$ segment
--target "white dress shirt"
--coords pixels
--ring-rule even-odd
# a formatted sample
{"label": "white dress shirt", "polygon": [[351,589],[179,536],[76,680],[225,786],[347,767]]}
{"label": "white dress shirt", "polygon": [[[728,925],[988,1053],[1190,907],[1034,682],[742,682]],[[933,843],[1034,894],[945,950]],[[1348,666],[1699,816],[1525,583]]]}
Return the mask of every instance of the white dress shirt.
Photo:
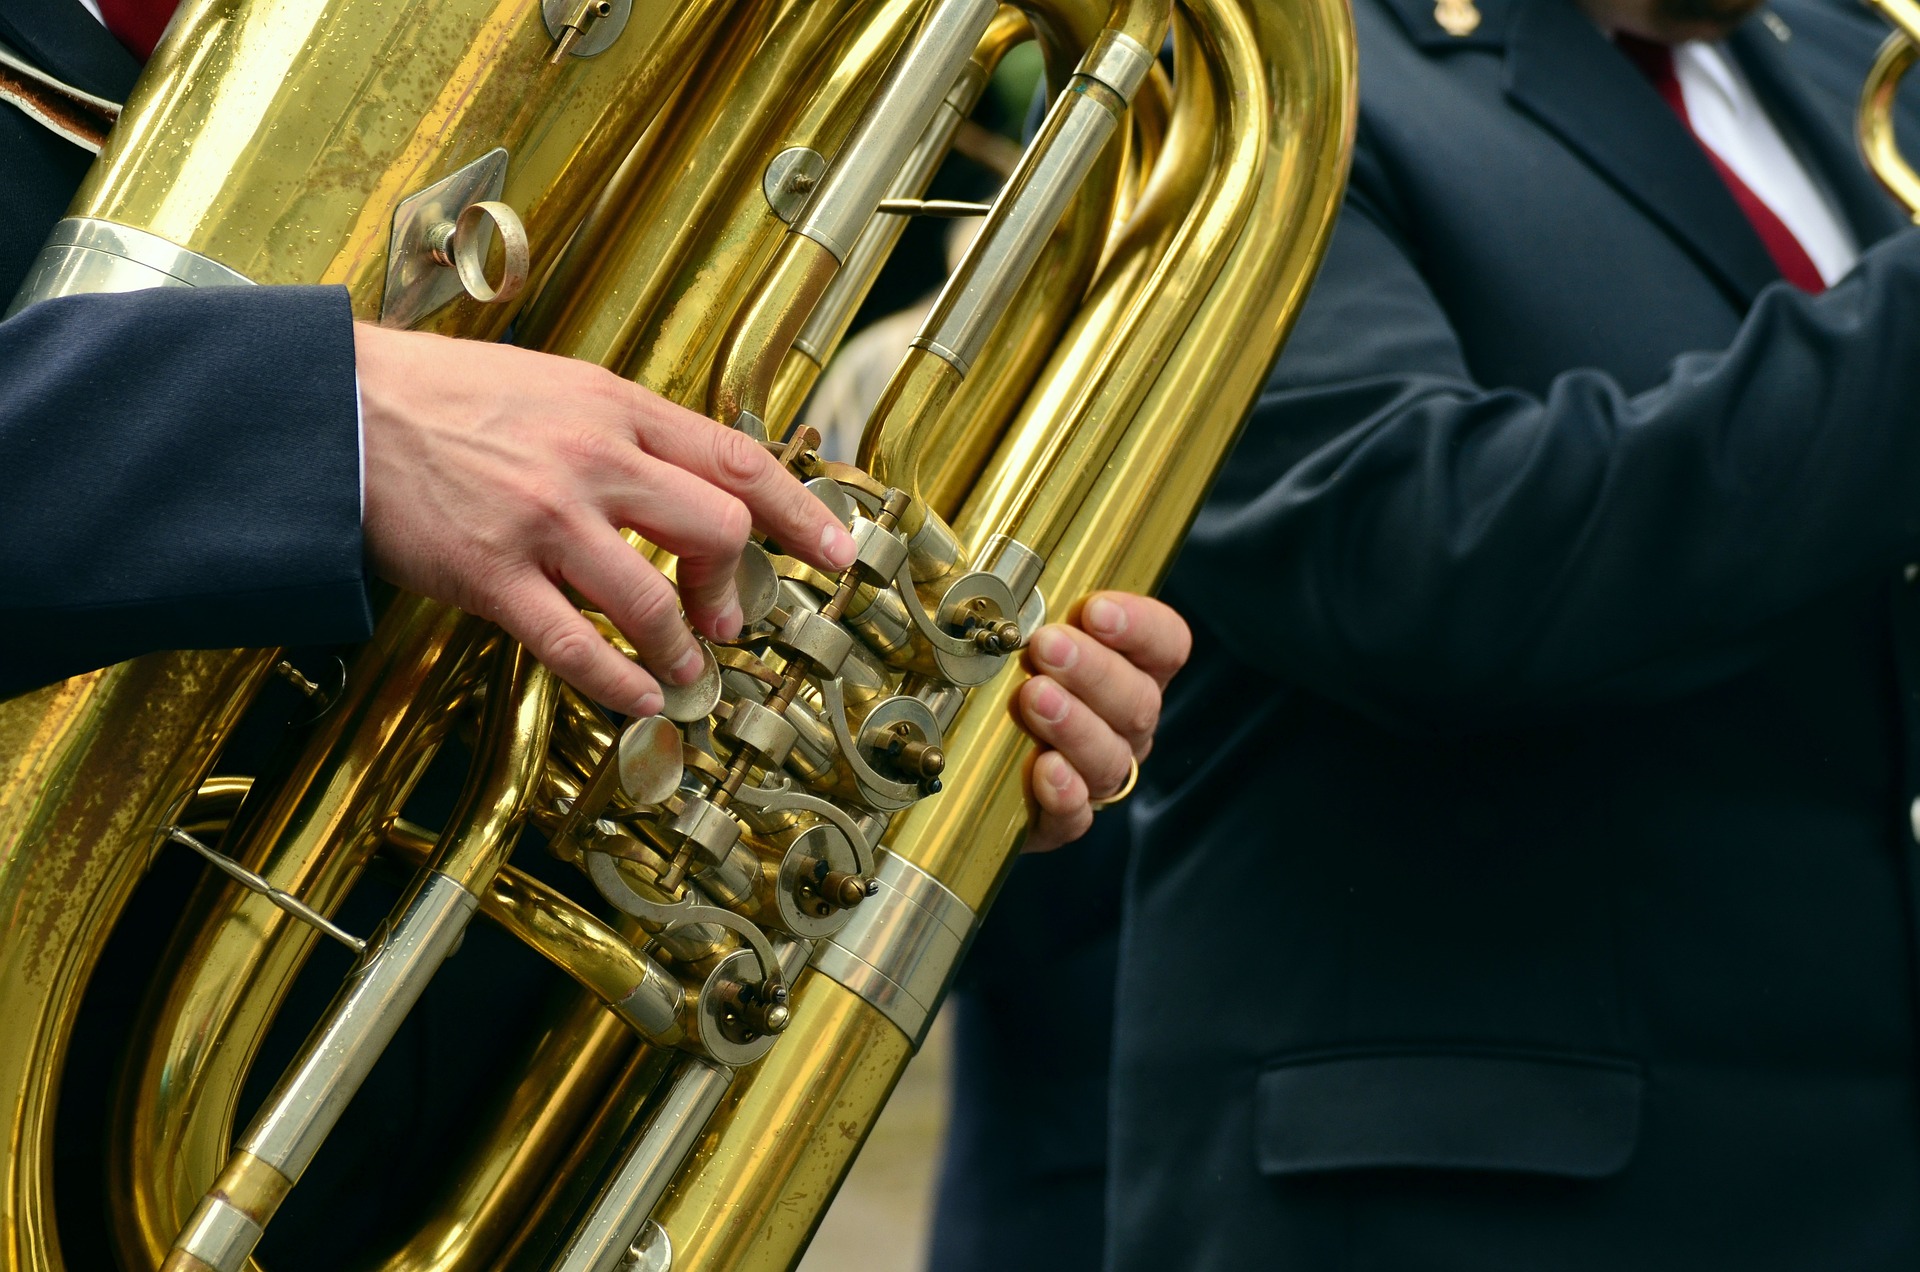
{"label": "white dress shirt", "polygon": [[1831,284],[1848,272],[1859,257],[1859,246],[1844,219],[1830,203],[1778,129],[1723,44],[1694,41],[1673,47],[1675,71],[1693,129],[1698,136],[1794,234],[1826,283]]}

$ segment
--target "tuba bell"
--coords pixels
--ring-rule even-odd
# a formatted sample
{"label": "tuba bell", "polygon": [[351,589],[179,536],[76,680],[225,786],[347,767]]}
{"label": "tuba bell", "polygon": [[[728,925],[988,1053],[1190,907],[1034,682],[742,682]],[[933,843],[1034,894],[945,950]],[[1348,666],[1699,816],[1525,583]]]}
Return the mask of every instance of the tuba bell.
{"label": "tuba bell", "polygon": [[[239,1272],[422,989],[474,921],[497,926],[566,974],[571,991],[433,1212],[381,1269],[788,1269],[796,1263],[931,1017],[1020,845],[1030,747],[1011,720],[1012,656],[1045,615],[1098,588],[1153,589],[1226,454],[1313,277],[1342,191],[1354,117],[1354,40],[1342,0],[679,0],[187,0],[17,300],[148,286],[344,285],[360,320],[520,344],[601,364],[764,441],[854,532],[859,560],[832,578],[757,542],[741,566],[746,628],[658,718],[612,721],[481,619],[405,594],[386,600],[373,639],[324,685],[274,650],[156,654],[0,702],[0,1090],[10,1152],[0,1159],[0,1270],[61,1270],[52,1115],[81,1000],[123,910],[158,853],[197,852],[210,865],[151,984],[115,1099],[109,1154],[113,1241],[123,1268]],[[1053,104],[875,408],[855,465],[823,458],[801,408],[1003,54],[1029,40],[1044,52]],[[321,942],[346,945],[352,964],[336,997],[249,1123],[239,1125],[242,1087],[296,976]],[[281,679],[313,700],[292,758],[256,779],[224,772],[222,750],[267,683]],[[409,879],[388,920],[358,935],[339,920],[342,901],[377,867]],[[465,754],[464,786],[439,825],[409,821],[409,799],[435,759]]]}

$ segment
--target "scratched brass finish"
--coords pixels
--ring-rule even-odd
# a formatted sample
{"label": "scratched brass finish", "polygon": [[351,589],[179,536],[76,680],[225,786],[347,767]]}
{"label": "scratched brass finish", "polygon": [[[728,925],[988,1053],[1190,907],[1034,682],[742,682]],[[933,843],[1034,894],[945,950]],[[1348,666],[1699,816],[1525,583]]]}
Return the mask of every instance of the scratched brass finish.
{"label": "scratched brass finish", "polygon": [[[57,1087],[47,1079],[63,1066],[74,1015],[115,918],[144,872],[153,849],[152,828],[168,820],[176,793],[191,790],[270,667],[267,658],[201,653],[153,657],[57,684],[0,705],[0,911],[9,917],[0,936],[0,1091],[10,1150],[0,1154],[0,1268],[58,1269],[52,1206],[53,1116]],[[110,774],[119,789],[103,788],[93,775]]]}
{"label": "scratched brass finish", "polygon": [[[312,948],[314,934],[259,897],[208,880],[196,895],[183,926],[195,939],[174,951],[169,991],[154,1014],[139,1075],[122,1105],[111,1159],[116,1189],[129,1203],[116,1213],[121,1247],[156,1265],[187,1214],[226,1161],[239,1087],[279,1003]],[[459,615],[422,601],[394,607],[350,671],[342,700],[326,718],[295,775],[272,792],[273,801],[236,829],[252,846],[233,852],[235,833],[228,835],[228,849],[274,884],[330,912],[365,869],[376,843],[378,809],[398,806],[440,741],[444,704],[451,701],[473,625]]]}
{"label": "scratched brass finish", "polygon": [[[908,1039],[863,1001],[824,976],[806,979],[795,996],[796,1024],[720,1114],[722,1130],[702,1140],[679,1185],[656,1216],[672,1237],[676,1268],[785,1268],[798,1259],[913,1052]],[[738,1132],[748,1122],[779,1133],[756,1138]],[[766,1206],[770,1181],[778,1181],[777,1204]]]}
{"label": "scratched brass finish", "polygon": [[[384,1272],[611,1272],[650,1219],[670,1238],[675,1269],[791,1269],[906,1063],[1025,831],[1028,743],[1010,722],[1008,661],[1034,626],[1095,588],[1156,585],[1309,285],[1344,181],[1353,110],[1353,44],[1342,0],[703,0],[637,5],[603,53],[589,30],[558,51],[538,0],[189,0],[72,211],[163,238],[258,282],[339,282],[364,319],[380,313],[394,207],[497,147],[509,153],[503,201],[526,222],[533,279],[519,308],[458,300],[422,321],[450,335],[497,337],[597,362],[724,421],[765,428],[784,461],[850,522],[862,558],[836,579],[756,545],[769,599],[735,644],[714,649],[719,703],[680,722],[609,722],[484,623],[412,597],[394,598],[283,771],[260,783],[208,773],[276,657],[267,652],[157,655],[0,704],[0,1032],[0,1090],[15,1151],[0,1158],[0,1272],[59,1272],[51,1183],[51,1104],[81,991],[166,826],[180,825],[326,915],[382,855],[415,879],[252,1126],[235,1126],[241,1083],[318,933],[263,898],[209,872],[154,982],[112,1127],[113,1234],[125,1267],[238,1271],[387,1035],[468,920],[495,923],[567,976],[516,1084],[476,1114],[479,1133],[414,1235],[373,1261]],[[786,429],[892,240],[878,200],[912,198],[1002,54],[1027,38],[1042,49],[1055,106],[873,415],[858,467],[823,460],[811,429]],[[407,795],[452,737],[476,748],[463,799],[444,831],[400,821]],[[608,904],[588,905],[508,861],[526,824]],[[766,186],[773,157],[798,146],[821,156],[811,188]],[[1178,66],[1170,81],[1152,57],[1171,29]]]}
{"label": "scratched brass finish", "polygon": [[[1049,595],[1068,599],[1104,585],[1148,589],[1158,583],[1312,279],[1342,185],[1352,120],[1353,51],[1344,8],[1211,0],[1182,5],[1175,107],[1160,165],[1098,282],[958,519],[963,538],[976,548],[992,533],[1009,533],[1046,554]],[[657,1212],[674,1243],[676,1269],[790,1269],[802,1250],[811,1227],[785,1219],[822,1189],[836,1187],[903,1065],[875,1052],[876,1011],[810,996],[815,979],[803,979],[790,1032],[769,1062],[795,1042],[837,1062],[817,1070],[802,1109],[765,1066],[744,1076],[703,1142],[706,1170],[688,1175]],[[1022,775],[1032,751],[1010,721],[1010,676],[975,693],[947,738],[955,776],[939,799],[908,808],[895,823],[888,844],[979,910],[1003,878],[1028,817]],[[733,1166],[752,1160],[756,1169],[724,1189],[710,1184],[715,1161]]]}
{"label": "scratched brass finish", "polygon": [[[378,313],[393,207],[410,194],[499,146],[510,152],[505,201],[531,231],[534,275],[552,262],[606,176],[635,140],[659,99],[725,21],[727,4],[638,5],[623,36],[602,56],[549,63],[550,41],[537,0],[296,0],[268,5],[222,0],[189,0],[171,36],[161,45],[71,212],[136,226],[212,258],[258,282],[342,283],[362,316]],[[464,300],[430,319],[428,328],[492,338],[512,315]]]}
{"label": "scratched brass finish", "polygon": [[1920,7],[1911,0],[1868,0],[1894,27],[1879,51],[1863,88],[1857,119],[1859,141],[1865,161],[1890,192],[1916,219],[1920,219],[1920,176],[1902,155],[1895,135],[1894,110],[1898,88],[1920,54]]}

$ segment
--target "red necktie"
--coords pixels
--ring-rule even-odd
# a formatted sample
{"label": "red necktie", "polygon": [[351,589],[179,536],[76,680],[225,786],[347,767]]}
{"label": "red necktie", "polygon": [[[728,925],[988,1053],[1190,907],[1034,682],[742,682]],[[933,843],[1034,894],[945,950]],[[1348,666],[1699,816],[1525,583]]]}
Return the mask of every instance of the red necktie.
{"label": "red necktie", "polygon": [[107,28],[130,52],[143,63],[150,58],[180,0],[98,0],[98,7]]}
{"label": "red necktie", "polygon": [[1670,48],[1626,34],[1616,35],[1615,44],[1644,74],[1693,135],[1756,232],[1784,278],[1806,292],[1817,294],[1826,286],[1816,266],[1792,231],[1695,132],[1688,114]]}

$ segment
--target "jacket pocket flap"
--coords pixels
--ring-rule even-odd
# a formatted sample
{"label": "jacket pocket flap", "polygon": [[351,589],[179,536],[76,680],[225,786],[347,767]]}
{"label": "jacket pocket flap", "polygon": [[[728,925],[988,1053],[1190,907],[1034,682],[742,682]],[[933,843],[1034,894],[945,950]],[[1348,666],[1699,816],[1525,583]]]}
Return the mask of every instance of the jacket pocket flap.
{"label": "jacket pocket flap", "polygon": [[1257,1080],[1255,1137],[1260,1170],[1269,1175],[1365,1169],[1406,1168],[1515,1172],[1597,1179],[1618,1172],[1628,1162],[1638,1136],[1644,1081],[1639,1065],[1614,1058],[1511,1052],[1428,1052],[1351,1054],[1303,1058],[1269,1067]]}

